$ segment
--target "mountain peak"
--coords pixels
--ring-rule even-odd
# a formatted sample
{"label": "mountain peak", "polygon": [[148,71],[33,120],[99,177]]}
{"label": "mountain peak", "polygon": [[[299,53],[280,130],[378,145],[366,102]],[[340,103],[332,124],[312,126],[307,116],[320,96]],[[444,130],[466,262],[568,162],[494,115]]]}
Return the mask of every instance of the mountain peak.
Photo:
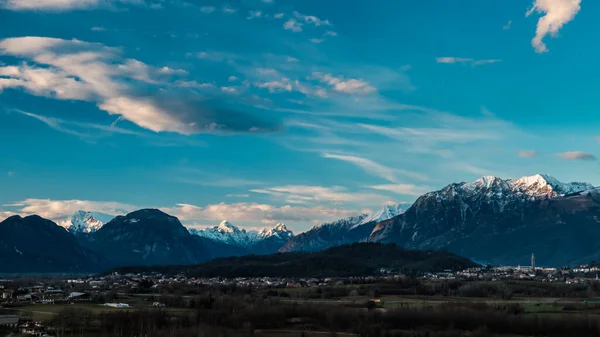
{"label": "mountain peak", "polygon": [[279,223],[274,226],[270,228],[263,228],[263,229],[259,231],[259,236],[263,238],[275,237],[283,239],[286,238],[290,238],[294,236],[293,232],[286,227],[284,223]]}
{"label": "mountain peak", "polygon": [[60,223],[61,226],[65,228],[72,233],[91,233],[95,232],[100,229],[103,225],[111,221],[115,217],[111,215],[98,212],[91,212],[82,210],[78,210],[67,220]]}
{"label": "mountain peak", "polygon": [[549,196],[550,197],[582,192],[593,188],[592,184],[578,182],[564,183],[547,174],[534,174],[536,175],[522,177],[518,179],[504,179],[493,176],[485,176],[469,183],[453,184],[447,186],[443,191],[454,191],[461,190],[471,194],[480,193],[484,191],[491,196],[506,193],[506,194],[519,193],[535,197]]}
{"label": "mountain peak", "polygon": [[238,228],[226,220],[223,220],[217,227],[218,230],[222,232],[231,233],[238,231],[239,231],[239,228]]}

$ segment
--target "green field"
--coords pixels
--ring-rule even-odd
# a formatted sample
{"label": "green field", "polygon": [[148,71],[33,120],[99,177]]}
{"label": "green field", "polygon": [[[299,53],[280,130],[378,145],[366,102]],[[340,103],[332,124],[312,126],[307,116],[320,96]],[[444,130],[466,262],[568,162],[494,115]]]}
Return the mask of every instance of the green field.
{"label": "green field", "polygon": [[[66,308],[89,311],[95,314],[98,314],[102,312],[108,312],[127,311],[145,309],[155,309],[148,302],[135,302],[130,304],[130,308],[116,308],[102,305],[102,304],[83,303],[67,304],[29,304],[22,307],[16,308],[19,312],[19,314],[27,317],[31,317],[37,321],[48,321],[55,315]],[[181,312],[189,312],[189,309],[175,308],[162,308],[174,313]]]}

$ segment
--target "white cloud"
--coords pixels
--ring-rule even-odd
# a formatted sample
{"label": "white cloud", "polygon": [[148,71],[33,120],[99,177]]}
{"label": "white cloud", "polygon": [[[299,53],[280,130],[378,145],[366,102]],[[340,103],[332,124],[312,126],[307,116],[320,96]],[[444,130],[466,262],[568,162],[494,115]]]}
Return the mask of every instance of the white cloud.
{"label": "white cloud", "polygon": [[323,83],[330,85],[334,91],[341,93],[350,94],[367,94],[376,91],[376,88],[372,86],[364,80],[360,79],[344,79],[344,77],[336,77],[331,74],[326,74],[319,72],[313,72],[313,77],[319,80]]}
{"label": "white cloud", "polygon": [[238,80],[239,79],[235,76],[229,76],[228,81],[230,82],[234,82]]}
{"label": "white cloud", "polygon": [[503,61],[499,59],[492,59],[476,60],[472,58],[449,57],[439,57],[437,58],[436,59],[437,63],[448,64],[456,64],[454,63],[463,64],[470,64],[474,66],[497,63]]}
{"label": "white cloud", "polygon": [[236,12],[237,12],[237,10],[233,8],[228,6],[224,6],[222,9],[222,13],[223,12],[227,14],[232,14]]}
{"label": "white cloud", "polygon": [[14,209],[14,212],[23,215],[31,215],[36,214],[44,218],[50,219],[54,221],[59,222],[66,220],[78,210],[92,211],[115,215],[125,214],[138,208],[133,205],[116,202],[112,202],[81,200],[62,200],[40,199],[31,198],[11,204],[3,205],[7,207]]}
{"label": "white cloud", "polygon": [[298,62],[298,59],[290,56],[287,56],[286,59],[287,62]]}
{"label": "white cloud", "polygon": [[328,31],[324,33],[324,36],[329,36],[336,37],[337,35],[338,34],[334,31]]}
{"label": "white cloud", "polygon": [[91,30],[92,31],[105,31],[105,28],[104,27],[94,26],[96,27],[92,27]]}
{"label": "white cloud", "polygon": [[[170,207],[156,207],[161,210],[176,217],[186,225],[193,225],[198,223],[215,222],[225,219],[235,221],[262,223],[268,224],[289,221],[299,223],[318,223],[358,214],[358,211],[335,207],[315,206],[314,207],[285,205],[281,206],[275,206],[267,204],[253,203],[222,203],[200,206],[185,204],[180,204]],[[17,214],[23,216],[36,214],[44,218],[50,219],[61,225],[65,225],[67,221],[76,211],[81,210],[100,212],[113,215],[119,215],[126,214],[142,207],[116,202],[79,200],[27,199],[13,204],[4,205],[5,210],[0,210],[0,221],[6,218]],[[246,195],[237,195],[234,197],[246,197]]]}
{"label": "white cloud", "polygon": [[226,92],[224,93],[234,94],[238,93],[238,89],[234,86],[223,86],[222,88],[221,86],[221,91]]}
{"label": "white cloud", "polygon": [[213,13],[215,11],[215,7],[211,6],[204,6],[199,8],[202,13],[208,14]]}
{"label": "white cloud", "polygon": [[556,36],[558,32],[563,26],[565,24],[573,20],[581,8],[581,0],[534,0],[533,6],[526,14],[527,17],[536,12],[540,14],[545,14],[538,20],[535,37],[532,40],[532,45],[538,53],[548,52],[548,49],[543,40],[547,35]]}
{"label": "white cloud", "polygon": [[561,158],[563,159],[570,160],[581,160],[592,161],[596,160],[596,156],[592,154],[579,151],[570,151],[572,152],[567,152],[557,153],[556,155]]}
{"label": "white cloud", "polygon": [[60,11],[76,9],[82,9],[99,6],[99,0],[4,0],[1,4],[3,8],[19,11],[36,10],[49,10]]}
{"label": "white cloud", "polygon": [[426,193],[430,190],[428,187],[414,185],[412,184],[385,184],[381,185],[374,185],[368,187],[376,190],[385,191],[391,192],[396,194],[416,196],[420,196]]}
{"label": "white cloud", "polygon": [[175,69],[164,66],[158,70],[159,73],[169,75],[187,75],[188,73],[189,72],[183,69]]}
{"label": "white cloud", "polygon": [[100,138],[104,136],[117,133],[140,136],[144,136],[144,134],[131,130],[120,128],[114,125],[107,125],[88,123],[84,123],[64,120],[40,115],[20,110],[10,110],[19,113],[25,116],[33,118],[44,123],[48,126],[57,131],[76,136],[85,139],[89,139]]}
{"label": "white cloud", "polygon": [[293,32],[301,32],[303,24],[296,21],[295,19],[291,18],[285,22],[283,26],[285,30],[289,30]]}
{"label": "white cloud", "polygon": [[293,89],[292,85],[287,78],[283,78],[280,80],[272,81],[257,83],[255,83],[255,86],[259,88],[267,88],[271,93],[280,92],[291,92]]}
{"label": "white cloud", "polygon": [[310,42],[315,44],[319,44],[325,41],[324,39],[314,38],[309,39]]}
{"label": "white cloud", "polygon": [[249,17],[248,15],[247,19],[251,19],[258,18],[262,17],[263,14],[262,11],[256,10],[250,10],[249,13]]}
{"label": "white cloud", "polygon": [[300,13],[296,11],[293,12],[293,13],[295,17],[302,21],[303,21],[308,24],[311,24],[315,26],[321,26],[323,25],[328,26],[332,24],[327,20],[322,20],[315,16],[305,15]]}
{"label": "white cloud", "polygon": [[519,157],[524,158],[528,158],[535,157],[537,154],[537,152],[532,150],[523,150],[518,152]]}
{"label": "white cloud", "polygon": [[322,186],[300,185],[286,185],[267,188],[255,189],[250,190],[250,192],[271,195],[277,200],[292,204],[327,203],[333,203],[350,202],[357,203],[366,200],[374,200],[383,199],[381,195],[376,195],[363,192],[361,193],[353,193],[348,191],[345,187],[337,186],[328,187]]}
{"label": "white cloud", "polygon": [[499,128],[508,125],[502,121],[486,120],[478,121],[470,121],[473,125],[456,123],[452,125],[447,124],[443,127],[417,128],[402,127],[394,128],[387,127],[368,124],[358,124],[362,127],[376,133],[395,139],[415,144],[424,143],[459,143],[457,144],[486,140],[495,140],[503,138],[502,129]]}
{"label": "white cloud", "polygon": [[285,15],[285,13],[277,13],[273,15],[275,17],[273,18],[279,19],[283,18]]}
{"label": "white cloud", "polygon": [[228,204],[223,202],[218,204],[207,205],[203,207],[187,204],[180,204],[174,207],[162,208],[164,212],[175,216],[185,223],[211,222],[218,221],[225,219],[233,221],[272,223],[292,221],[293,222],[321,222],[358,214],[358,211],[338,208],[331,208],[322,206],[308,207],[301,207],[286,205],[277,207],[272,205],[256,203],[236,203]]}
{"label": "white cloud", "polygon": [[36,62],[51,67],[35,67],[24,63],[19,66],[1,66],[0,71],[5,78],[0,79],[0,89],[8,87],[21,87],[33,94],[61,99],[71,99],[96,102],[99,108],[111,114],[120,115],[141,127],[157,132],[170,131],[186,134],[194,133],[194,126],[183,122],[176,117],[155,104],[154,100],[129,96],[129,88],[125,83],[118,81],[116,77],[126,77],[150,83],[156,83],[155,74],[161,73],[156,69],[136,60],[128,59],[121,64],[113,62],[120,59],[117,49],[105,47],[99,44],[80,41],[38,37],[7,38],[0,41],[0,53],[29,58]]}
{"label": "white cloud", "polygon": [[226,197],[239,198],[247,198],[251,196],[248,194],[229,194],[225,196],[228,196]]}
{"label": "white cloud", "polygon": [[186,88],[203,89],[215,89],[216,87],[214,84],[210,83],[205,83],[194,81],[180,81],[175,81],[175,85]]}
{"label": "white cloud", "polygon": [[447,165],[447,167],[456,171],[464,172],[481,176],[486,176],[493,175],[495,174],[491,171],[487,169],[468,163],[464,162],[459,162],[461,163],[451,163]]}
{"label": "white cloud", "polygon": [[512,20],[510,20],[502,27],[504,31],[505,30],[509,30],[511,28],[512,24]]}
{"label": "white cloud", "polygon": [[116,0],[112,1],[96,0],[0,0],[0,7],[10,10],[17,11],[51,11],[58,12],[72,10],[83,10],[93,8],[102,7],[109,8],[115,5],[128,4],[139,5],[145,2],[138,0]]}

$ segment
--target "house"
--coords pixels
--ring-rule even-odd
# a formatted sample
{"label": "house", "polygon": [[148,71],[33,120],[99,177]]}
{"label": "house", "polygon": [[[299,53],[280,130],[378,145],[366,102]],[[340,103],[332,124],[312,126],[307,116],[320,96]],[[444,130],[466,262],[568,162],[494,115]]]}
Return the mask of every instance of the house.
{"label": "house", "polygon": [[18,326],[19,322],[19,316],[15,315],[0,315],[0,326],[1,326],[12,328],[16,328]]}
{"label": "house", "polygon": [[1,292],[0,297],[2,299],[11,299],[13,296],[13,291],[11,290],[5,290]]}
{"label": "house", "polygon": [[69,292],[68,298],[74,300],[81,300],[88,299],[90,298],[90,294],[81,292],[71,292],[70,294]]}
{"label": "house", "polygon": [[104,306],[112,307],[117,308],[129,308],[129,304],[121,303],[105,303]]}

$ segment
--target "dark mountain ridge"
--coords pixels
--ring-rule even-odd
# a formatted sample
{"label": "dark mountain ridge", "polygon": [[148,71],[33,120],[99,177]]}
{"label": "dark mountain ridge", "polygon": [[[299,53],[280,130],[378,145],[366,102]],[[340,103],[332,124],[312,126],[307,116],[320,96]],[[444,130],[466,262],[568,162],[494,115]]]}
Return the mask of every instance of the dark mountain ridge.
{"label": "dark mountain ridge", "polygon": [[90,248],[104,256],[116,266],[121,265],[158,265],[181,264],[193,264],[209,260],[211,256],[202,242],[193,237],[177,218],[156,209],[142,209],[123,216],[116,217],[94,233],[89,236]]}
{"label": "dark mountain ridge", "polygon": [[0,272],[9,273],[54,272],[88,272],[97,271],[107,267],[108,263],[104,258],[81,246],[75,236],[53,222],[35,215],[23,217],[17,215],[6,219],[0,223]]}
{"label": "dark mountain ridge", "polygon": [[119,272],[123,273],[138,272],[184,273],[190,276],[199,277],[341,277],[376,275],[381,267],[399,270],[406,273],[415,272],[435,272],[447,270],[461,270],[476,266],[472,261],[444,251],[416,251],[403,249],[394,244],[358,243],[330,248],[319,252],[307,252],[279,253],[268,255],[250,255],[241,257],[219,258],[206,263],[192,266],[134,267],[118,268],[109,272]]}

